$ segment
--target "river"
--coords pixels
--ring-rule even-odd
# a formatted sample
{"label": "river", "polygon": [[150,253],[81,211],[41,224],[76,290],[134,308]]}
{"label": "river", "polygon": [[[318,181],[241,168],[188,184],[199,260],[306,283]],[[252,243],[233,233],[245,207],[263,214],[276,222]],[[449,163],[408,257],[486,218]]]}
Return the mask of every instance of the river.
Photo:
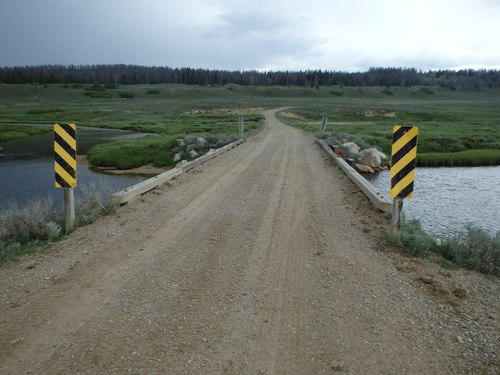
{"label": "river", "polygon": [[[414,190],[414,198],[404,200],[403,214],[408,218],[421,220],[423,229],[428,233],[438,237],[453,237],[458,233],[464,233],[468,223],[482,228],[491,234],[496,234],[500,229],[500,166],[488,167],[421,168],[416,168]],[[382,171],[375,175],[365,177],[380,191],[389,197],[390,183],[390,171]]]}
{"label": "river", "polygon": [[[53,132],[44,133],[10,142],[2,145],[0,161],[0,207],[10,201],[23,205],[30,200],[51,198],[56,207],[61,207],[63,198],[63,190],[54,187],[54,181]],[[78,165],[77,170],[78,185],[75,189],[75,198],[81,197],[85,187],[94,184],[99,191],[115,192],[144,180],[148,176],[130,175],[117,175],[106,173],[87,166]],[[92,145],[120,139],[144,136],[144,134],[119,130],[77,127],[77,155],[84,155]]]}

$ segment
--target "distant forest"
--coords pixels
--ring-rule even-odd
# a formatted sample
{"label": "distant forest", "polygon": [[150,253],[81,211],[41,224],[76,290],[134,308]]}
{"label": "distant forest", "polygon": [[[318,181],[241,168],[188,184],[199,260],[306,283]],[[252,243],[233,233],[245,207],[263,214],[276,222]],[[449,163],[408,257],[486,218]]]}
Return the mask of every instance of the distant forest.
{"label": "distant forest", "polygon": [[348,72],[321,70],[289,71],[271,71],[267,72],[251,71],[237,71],[160,67],[151,67],[132,65],[114,64],[116,65],[51,65],[8,67],[0,67],[0,83],[21,84],[78,83],[82,84],[101,83],[128,84],[158,84],[163,83],[197,85],[223,85],[227,84],[273,86],[292,86],[315,87],[335,85],[367,87],[365,86],[409,87],[415,85],[438,86],[448,88],[452,90],[458,89],[477,90],[488,88],[500,88],[500,70],[453,70],[421,71],[411,68],[371,68],[365,72]]}

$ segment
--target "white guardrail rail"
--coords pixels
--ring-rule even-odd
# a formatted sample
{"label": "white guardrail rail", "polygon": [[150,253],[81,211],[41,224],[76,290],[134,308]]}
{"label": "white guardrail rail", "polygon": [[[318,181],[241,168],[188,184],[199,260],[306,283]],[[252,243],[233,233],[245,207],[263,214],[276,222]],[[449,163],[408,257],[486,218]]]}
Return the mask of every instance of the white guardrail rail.
{"label": "white guardrail rail", "polygon": [[112,199],[119,204],[125,204],[135,199],[141,195],[170,180],[205,162],[245,142],[244,138],[211,152],[209,152],[194,160],[185,164],[170,170],[122,190],[112,195]]}
{"label": "white guardrail rail", "polygon": [[363,192],[374,206],[378,209],[384,212],[392,212],[392,202],[376,189],[362,176],[343,159],[335,154],[328,145],[321,140],[315,140],[319,145],[337,164],[346,174]]}

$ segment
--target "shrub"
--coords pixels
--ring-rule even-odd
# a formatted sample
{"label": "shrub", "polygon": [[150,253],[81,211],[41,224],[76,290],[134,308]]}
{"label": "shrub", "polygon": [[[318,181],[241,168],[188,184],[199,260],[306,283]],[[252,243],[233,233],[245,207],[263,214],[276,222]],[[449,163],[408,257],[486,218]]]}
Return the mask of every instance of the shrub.
{"label": "shrub", "polygon": [[27,111],[27,114],[44,114],[60,112],[64,112],[64,110],[59,108],[34,108]]}
{"label": "shrub", "polygon": [[381,93],[387,95],[394,95],[394,91],[393,93],[390,89],[386,88],[382,90]]}
{"label": "shrub", "polygon": [[389,234],[389,238],[390,242],[398,246],[402,246],[408,248],[413,255],[418,256],[424,256],[432,247],[435,243],[433,239],[424,232],[422,228],[419,220],[411,220],[409,221],[403,221],[401,226],[400,235],[399,237],[395,237]]}
{"label": "shrub", "polygon": [[52,202],[49,198],[43,201],[39,200],[32,201],[22,207],[15,203],[9,202],[6,207],[2,212],[0,218],[0,240],[5,241],[10,241],[15,240],[21,244],[25,244],[31,241],[38,240],[53,240],[62,234],[58,231],[57,214],[53,208]]}
{"label": "shrub", "polygon": [[93,98],[108,98],[112,97],[112,94],[106,91],[93,91],[91,92],[86,92],[85,95],[90,97]]}
{"label": "shrub", "polygon": [[151,89],[153,90],[149,90],[145,91],[148,93],[146,94],[153,94],[151,95],[155,94],[159,94],[160,92],[160,91],[156,89]]}
{"label": "shrub", "polygon": [[104,88],[107,89],[116,89],[117,87],[117,85],[113,83],[108,83],[104,85]]}
{"label": "shrub", "polygon": [[500,275],[500,231],[494,236],[492,236],[482,229],[469,224],[467,227],[467,233],[454,239],[442,241],[441,245],[435,245],[435,251],[439,253],[449,260],[460,266],[491,274]]}
{"label": "shrub", "polygon": [[328,92],[332,95],[337,96],[343,96],[344,94],[343,92],[335,90],[331,90]]}
{"label": "shrub", "polygon": [[135,97],[135,94],[127,92],[120,92],[119,94],[121,98],[125,98],[130,99]]}
{"label": "shrub", "polygon": [[408,248],[413,255],[421,257],[427,257],[432,255],[432,253],[439,255],[459,266],[479,271],[496,275],[500,275],[500,232],[493,236],[482,229],[469,224],[467,227],[467,232],[452,239],[447,239],[436,241],[425,233],[422,228],[419,220],[411,220],[409,221],[403,221],[399,237],[395,237],[391,234],[388,234],[388,240],[395,245]]}
{"label": "shrub", "polygon": [[419,92],[423,93],[427,95],[430,95],[434,94],[434,91],[426,87],[421,87],[419,90]]}

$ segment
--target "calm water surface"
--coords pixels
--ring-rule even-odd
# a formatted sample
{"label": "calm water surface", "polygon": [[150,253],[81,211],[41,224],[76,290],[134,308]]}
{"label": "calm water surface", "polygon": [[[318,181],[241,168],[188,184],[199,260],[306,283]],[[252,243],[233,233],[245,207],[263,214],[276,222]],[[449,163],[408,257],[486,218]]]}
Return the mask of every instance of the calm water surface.
{"label": "calm water surface", "polygon": [[[17,202],[21,204],[34,199],[46,199],[49,195],[57,207],[62,205],[63,190],[55,188],[54,183],[53,132],[29,137],[2,145],[0,161],[0,207],[8,201]],[[115,192],[144,180],[147,176],[127,175],[119,175],[107,174],[85,166],[77,166],[78,185],[75,189],[76,198],[81,197],[83,188],[93,183],[101,191]],[[77,153],[81,155],[86,154],[89,147],[93,145],[119,139],[139,137],[144,135],[138,133],[116,130],[77,127]]]}
{"label": "calm water surface", "polygon": [[[426,232],[442,237],[451,237],[457,233],[465,231],[467,223],[471,223],[484,229],[493,234],[500,231],[500,166],[490,167],[438,168],[417,168],[415,177],[414,198],[410,199],[405,199],[403,211],[406,217],[420,219]],[[367,177],[375,187],[389,198],[390,182],[390,171],[383,171],[372,177]]]}

